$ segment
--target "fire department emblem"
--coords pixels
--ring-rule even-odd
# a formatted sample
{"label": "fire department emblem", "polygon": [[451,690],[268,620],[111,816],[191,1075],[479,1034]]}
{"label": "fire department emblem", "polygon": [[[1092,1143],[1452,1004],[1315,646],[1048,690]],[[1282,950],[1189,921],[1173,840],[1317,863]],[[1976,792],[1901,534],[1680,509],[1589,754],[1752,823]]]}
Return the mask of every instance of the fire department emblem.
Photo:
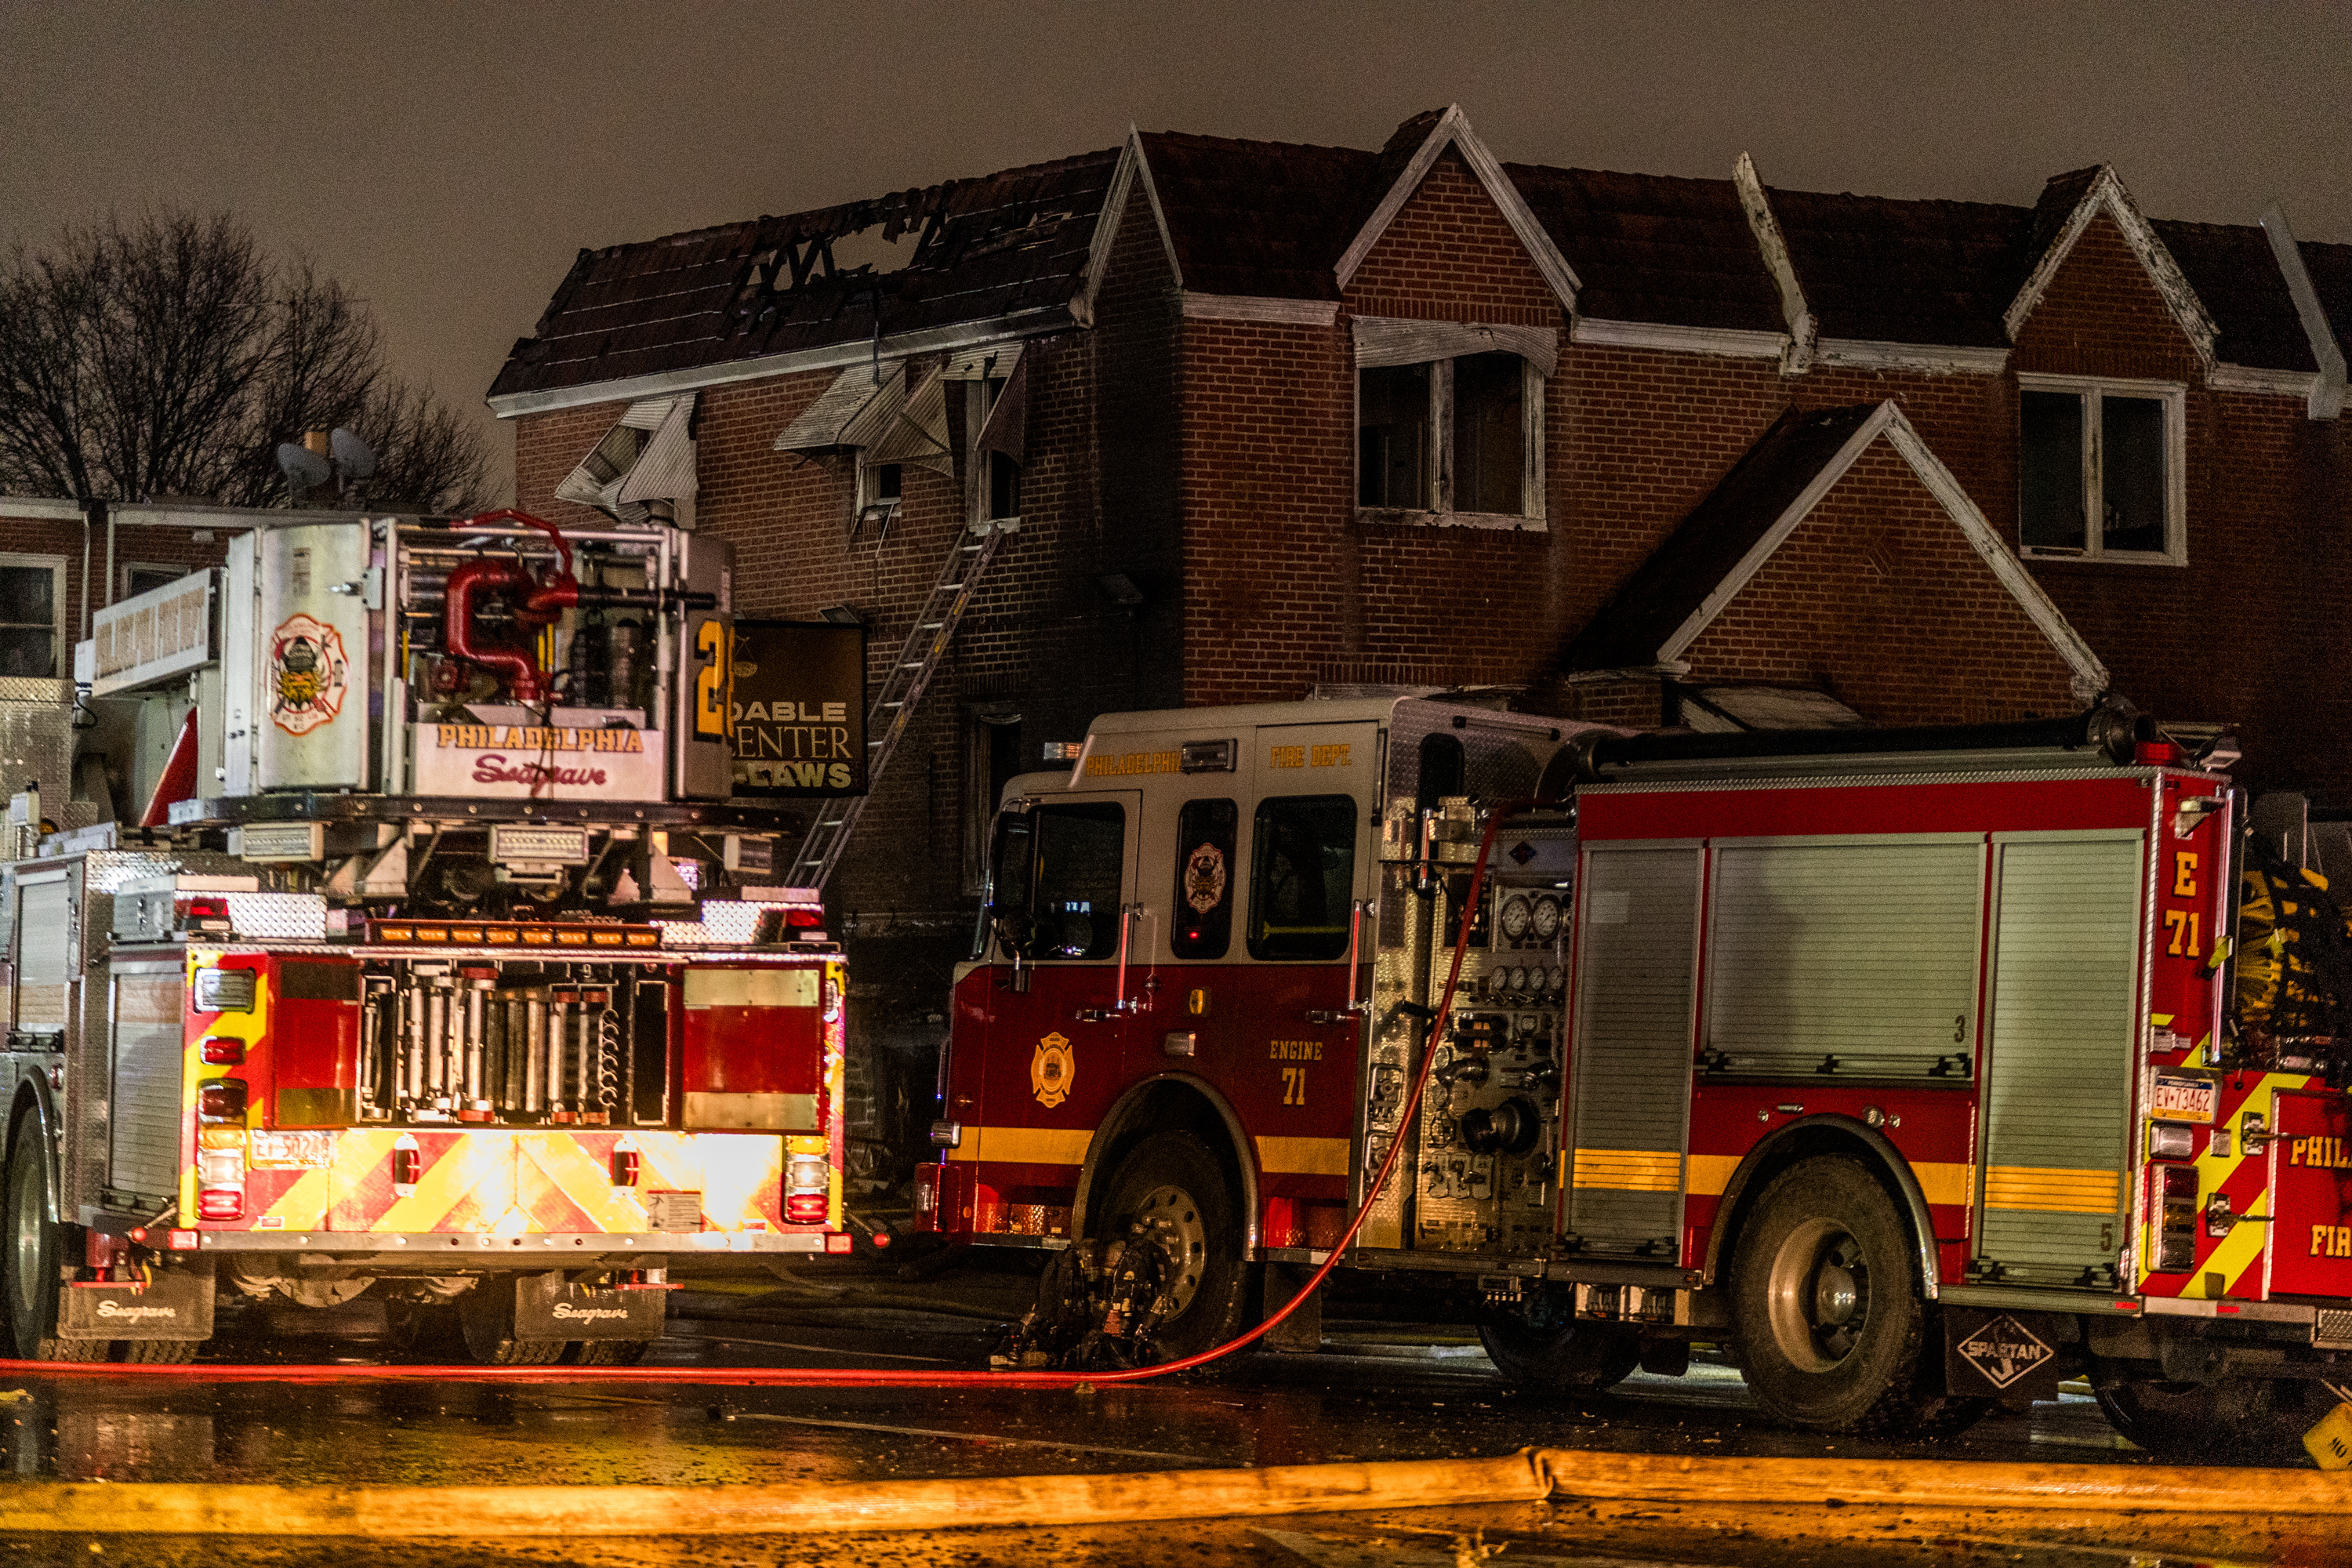
{"label": "fire department emblem", "polygon": [[1031,1079],[1034,1098],[1047,1109],[1057,1107],[1067,1098],[1075,1069],[1069,1041],[1056,1031],[1045,1037],[1039,1042],[1032,1061]]}
{"label": "fire department emblem", "polygon": [[1227,870],[1225,856],[1218,845],[1203,841],[1188,858],[1185,864],[1183,880],[1186,901],[1195,912],[1205,915],[1213,910],[1223,901],[1227,885]]}
{"label": "fire department emblem", "polygon": [[270,718],[278,728],[298,736],[333,721],[338,716],[347,691],[348,661],[342,639],[337,629],[299,613],[281,624],[272,635],[269,655],[268,687]]}

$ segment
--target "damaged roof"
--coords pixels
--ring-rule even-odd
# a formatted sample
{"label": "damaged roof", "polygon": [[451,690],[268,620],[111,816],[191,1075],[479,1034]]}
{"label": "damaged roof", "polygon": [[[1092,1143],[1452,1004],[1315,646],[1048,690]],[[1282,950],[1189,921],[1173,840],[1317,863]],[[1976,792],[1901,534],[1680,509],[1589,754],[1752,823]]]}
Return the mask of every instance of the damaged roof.
{"label": "damaged roof", "polygon": [[1562,651],[1557,668],[1564,672],[1645,668],[1657,664],[1662,647],[1759,542],[1834,457],[1878,410],[1873,404],[1813,410],[1787,409],[1715,488],[1622,584],[1614,595]]}
{"label": "damaged roof", "polygon": [[[1000,318],[1069,302],[1076,292],[1119,153],[1112,149],[801,214],[769,217],[580,253],[530,337],[517,342],[489,393],[492,398],[628,379]],[[887,244],[913,238],[905,264],[888,271],[836,258],[834,247],[873,230]]]}
{"label": "damaged roof", "polygon": [[[580,253],[531,336],[516,342],[490,397],[564,391],[908,334],[980,325],[1072,304],[1087,286],[1086,265],[1122,153],[1108,150],[802,214],[759,219]],[[2097,165],[2053,176],[2031,206],[1767,190],[1808,306],[1826,338],[1921,346],[2005,348],[2004,314],[2105,171]],[[1185,289],[1202,294],[1336,302],[1338,265],[1444,116],[1434,110],[1406,120],[1381,150],[1256,142],[1170,132],[1139,133],[1135,142]],[[1503,172],[1580,282],[1576,312],[1591,320],[1780,333],[1781,301],[1733,182],[1511,163]],[[2284,281],[2260,227],[2157,221],[2152,225],[2218,327],[2218,357],[2252,368],[2308,373],[2315,363]],[[2299,249],[2338,337],[2352,348],[2352,246],[2304,243]],[[902,266],[853,265],[835,248],[870,250],[875,236],[912,244]]]}

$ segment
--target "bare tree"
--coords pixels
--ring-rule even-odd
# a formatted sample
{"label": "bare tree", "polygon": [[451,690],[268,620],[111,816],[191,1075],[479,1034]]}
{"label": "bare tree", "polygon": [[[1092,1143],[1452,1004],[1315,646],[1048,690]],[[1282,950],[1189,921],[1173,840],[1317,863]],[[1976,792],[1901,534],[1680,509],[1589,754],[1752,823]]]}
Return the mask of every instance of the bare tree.
{"label": "bare tree", "polygon": [[66,232],[47,249],[16,247],[0,266],[0,492],[131,500],[174,494],[255,507],[286,500],[275,447],[312,429],[346,426],[370,443],[380,458],[373,494],[436,510],[477,510],[488,502],[489,455],[480,434],[428,390],[404,385],[386,370],[381,333],[361,302],[303,259],[284,263],[268,255],[234,216],[167,211],[127,226],[121,219]]}

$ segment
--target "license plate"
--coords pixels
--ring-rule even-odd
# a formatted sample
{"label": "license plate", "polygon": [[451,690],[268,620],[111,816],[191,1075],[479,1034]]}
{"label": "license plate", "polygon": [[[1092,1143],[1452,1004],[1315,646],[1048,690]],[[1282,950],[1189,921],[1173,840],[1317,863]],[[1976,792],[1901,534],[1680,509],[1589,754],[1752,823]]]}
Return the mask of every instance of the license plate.
{"label": "license plate", "polygon": [[2159,1073],[2155,1079],[2148,1114],[2155,1119],[2210,1123],[2214,1119],[2218,1104],[2218,1084],[2210,1079],[2172,1076]]}

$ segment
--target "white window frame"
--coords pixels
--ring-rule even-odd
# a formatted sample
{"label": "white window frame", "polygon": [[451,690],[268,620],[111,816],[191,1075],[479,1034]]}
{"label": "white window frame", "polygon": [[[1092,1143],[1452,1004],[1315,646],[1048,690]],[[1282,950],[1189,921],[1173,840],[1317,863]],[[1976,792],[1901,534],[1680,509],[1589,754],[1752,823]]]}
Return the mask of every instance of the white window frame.
{"label": "white window frame", "polygon": [[[47,568],[52,575],[52,675],[48,677],[14,677],[5,679],[70,679],[72,672],[67,634],[67,557],[57,555],[0,552],[0,568]],[[7,623],[13,628],[17,623]]]}
{"label": "white window frame", "polygon": [[[1428,366],[1431,403],[1429,427],[1434,449],[1422,509],[1356,505],[1357,521],[1509,531],[1548,531],[1548,512],[1545,491],[1547,434],[1544,374],[1532,363],[1521,357],[1523,415],[1523,511],[1515,514],[1461,511],[1454,507],[1454,357],[1418,362]],[[1351,440],[1354,493],[1360,494],[1362,365],[1353,371]]]}
{"label": "white window frame", "polygon": [[[2186,489],[2187,447],[2184,386],[2177,383],[2125,378],[2076,376],[2020,372],[2016,380],[2021,392],[2075,394],[2083,400],[2081,476],[2085,537],[2083,548],[2031,546],[2024,543],[2021,489],[2018,520],[2019,555],[2025,560],[2095,561],[2113,563],[2187,566]],[[2166,474],[2164,490],[2166,548],[2160,552],[2105,549],[2102,541],[2104,505],[2101,397],[2109,395],[2159,401],[2164,410]],[[2014,426],[2022,451],[2022,397]]]}
{"label": "white window frame", "polygon": [[[968,379],[965,403],[966,417],[965,446],[969,497],[968,529],[977,534],[992,531],[1019,531],[1022,519],[1018,511],[1005,518],[992,518],[993,455],[981,444],[996,401],[984,376]],[[1025,465],[1015,465],[1017,469],[1025,469]]]}

